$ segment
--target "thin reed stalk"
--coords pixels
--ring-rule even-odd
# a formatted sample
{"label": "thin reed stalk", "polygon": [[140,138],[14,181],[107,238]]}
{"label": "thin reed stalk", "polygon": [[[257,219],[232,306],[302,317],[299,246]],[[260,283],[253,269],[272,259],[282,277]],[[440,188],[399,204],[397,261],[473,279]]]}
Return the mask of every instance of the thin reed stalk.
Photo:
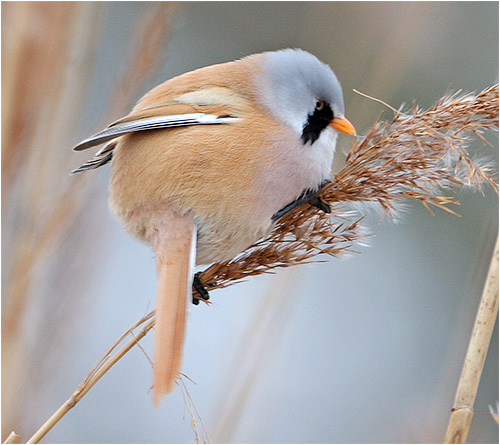
{"label": "thin reed stalk", "polygon": [[457,443],[462,444],[466,442],[467,437],[473,415],[473,408],[482,372],[498,312],[499,302],[499,245],[497,239],[476,317],[457,390],[446,433],[445,440],[446,444]]}
{"label": "thin reed stalk", "polygon": [[21,437],[14,432],[11,432],[7,438],[4,443],[7,444],[16,444],[20,443],[20,441]]}
{"label": "thin reed stalk", "polygon": [[[113,366],[153,328],[154,324],[153,311],[143,318],[127,331],[127,333],[114,343],[98,364],[93,368],[71,396],[42,426],[26,443],[29,444],[38,443],[92,388]],[[133,337],[127,342],[114,354],[110,355],[128,334],[132,334]],[[144,323],[144,326],[134,335],[133,330]]]}

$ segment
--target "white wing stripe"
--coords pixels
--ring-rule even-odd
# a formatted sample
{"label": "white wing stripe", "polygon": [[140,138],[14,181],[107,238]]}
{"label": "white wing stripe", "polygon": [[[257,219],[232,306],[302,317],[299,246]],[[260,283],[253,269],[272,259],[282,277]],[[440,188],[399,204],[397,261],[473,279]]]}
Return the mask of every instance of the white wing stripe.
{"label": "white wing stripe", "polygon": [[158,116],[140,119],[133,121],[113,125],[78,144],[73,150],[78,151],[86,149],[103,143],[131,132],[174,127],[194,125],[219,124],[228,123],[239,118],[235,116],[220,116],[201,113],[195,113],[193,114],[174,115],[162,116]]}

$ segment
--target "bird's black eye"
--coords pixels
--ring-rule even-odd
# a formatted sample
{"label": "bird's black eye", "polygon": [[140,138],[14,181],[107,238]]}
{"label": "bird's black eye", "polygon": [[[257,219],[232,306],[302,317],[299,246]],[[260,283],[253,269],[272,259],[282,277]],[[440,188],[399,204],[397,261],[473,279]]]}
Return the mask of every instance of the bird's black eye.
{"label": "bird's black eye", "polygon": [[321,111],[324,107],[325,103],[323,102],[325,101],[317,100],[315,105],[315,109],[319,111]]}

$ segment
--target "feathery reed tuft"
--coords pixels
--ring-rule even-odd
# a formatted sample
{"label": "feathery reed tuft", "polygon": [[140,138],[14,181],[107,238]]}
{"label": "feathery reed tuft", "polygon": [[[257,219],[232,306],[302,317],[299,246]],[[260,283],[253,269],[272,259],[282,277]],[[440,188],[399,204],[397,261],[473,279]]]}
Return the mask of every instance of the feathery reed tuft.
{"label": "feathery reed tuft", "polygon": [[474,135],[485,141],[482,132],[498,127],[498,83],[477,94],[469,93],[460,96],[458,92],[442,99],[433,107],[423,111],[414,105],[411,115],[398,110],[391,121],[376,123],[361,140],[354,145],[347,158],[345,166],[319,192],[320,198],[331,206],[332,214],[325,214],[307,203],[280,218],[268,237],[257,242],[231,261],[214,264],[199,274],[199,278],[209,290],[224,287],[253,275],[273,272],[276,268],[311,262],[319,253],[338,257],[352,250],[353,245],[361,242],[366,237],[359,217],[347,210],[348,204],[359,203],[377,204],[390,217],[395,218],[397,205],[404,199],[418,199],[429,211],[431,205],[453,213],[449,206],[458,203],[453,197],[444,195],[461,186],[480,191],[486,182],[498,193],[493,168],[484,162],[472,160],[466,148]]}

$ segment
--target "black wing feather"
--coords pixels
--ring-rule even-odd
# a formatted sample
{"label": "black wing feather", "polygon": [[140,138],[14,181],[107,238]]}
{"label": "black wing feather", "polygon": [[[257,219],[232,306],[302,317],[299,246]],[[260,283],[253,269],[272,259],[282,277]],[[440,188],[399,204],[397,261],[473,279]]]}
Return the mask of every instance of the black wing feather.
{"label": "black wing feather", "polygon": [[[84,150],[101,144],[110,141],[126,134],[141,131],[196,125],[204,125],[225,124],[238,119],[236,116],[228,115],[213,115],[202,113],[159,116],[148,117],[134,120],[127,122],[121,122],[113,124],[104,130],[78,144],[72,150],[79,151]],[[72,172],[77,173],[97,168],[111,161],[116,143],[110,143],[101,150],[91,159]]]}

